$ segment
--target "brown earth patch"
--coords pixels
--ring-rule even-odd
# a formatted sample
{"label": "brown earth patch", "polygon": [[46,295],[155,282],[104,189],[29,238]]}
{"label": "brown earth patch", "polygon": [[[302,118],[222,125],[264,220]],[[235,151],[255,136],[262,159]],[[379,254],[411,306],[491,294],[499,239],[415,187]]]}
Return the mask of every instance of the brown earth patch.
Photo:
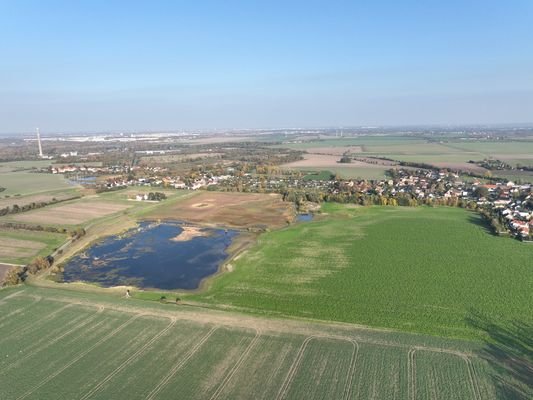
{"label": "brown earth patch", "polygon": [[0,284],[2,283],[7,273],[13,266],[4,264],[0,264]]}
{"label": "brown earth patch", "polygon": [[217,192],[203,192],[189,198],[178,201],[155,210],[145,217],[152,219],[171,219],[189,221],[194,223],[227,226],[242,228],[255,227],[264,227],[275,228],[285,226],[288,220],[292,221],[294,217],[294,210],[292,204],[282,201],[281,196],[272,194],[224,193]]}

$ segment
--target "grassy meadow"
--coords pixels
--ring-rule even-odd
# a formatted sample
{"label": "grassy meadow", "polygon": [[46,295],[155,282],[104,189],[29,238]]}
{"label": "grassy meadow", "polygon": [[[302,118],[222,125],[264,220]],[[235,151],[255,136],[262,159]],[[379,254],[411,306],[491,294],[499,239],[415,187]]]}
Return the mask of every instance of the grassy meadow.
{"label": "grassy meadow", "polygon": [[532,303],[533,271],[531,267],[532,246],[514,240],[492,236],[477,214],[454,208],[365,208],[326,203],[323,207],[324,214],[312,222],[298,224],[289,228],[263,234],[255,246],[232,262],[233,272],[221,275],[211,282],[206,292],[186,296],[189,300],[256,312],[346,322],[454,337],[476,337],[480,333],[468,321],[469,316],[475,314],[500,323],[526,319],[533,324]]}
{"label": "grassy meadow", "polygon": [[95,399],[126,399],[135,400],[180,398],[189,399],[343,399],[366,400],[370,398],[419,399],[434,398],[435,389],[447,399],[513,399],[526,400],[532,395],[531,378],[516,376],[515,371],[501,367],[497,360],[487,355],[486,345],[407,334],[369,330],[351,326],[256,318],[182,305],[153,303],[105,294],[83,293],[66,289],[49,289],[26,286],[0,290],[0,391],[2,400]]}

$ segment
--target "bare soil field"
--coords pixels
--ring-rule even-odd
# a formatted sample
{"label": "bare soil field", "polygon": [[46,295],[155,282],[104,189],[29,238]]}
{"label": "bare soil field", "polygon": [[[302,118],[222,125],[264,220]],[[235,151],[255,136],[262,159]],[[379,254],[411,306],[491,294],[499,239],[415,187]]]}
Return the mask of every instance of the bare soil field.
{"label": "bare soil field", "polygon": [[318,168],[329,167],[340,167],[340,166],[348,168],[371,168],[375,166],[377,168],[382,168],[382,166],[375,164],[370,164],[362,162],[356,161],[349,163],[344,164],[337,162],[341,159],[339,155],[311,154],[304,154],[304,159],[297,161],[285,164],[283,164],[283,167],[297,168],[302,167],[314,167]]}
{"label": "bare soil field", "polygon": [[0,285],[3,281],[3,280],[7,273],[12,267],[11,265],[1,264],[0,265]]}
{"label": "bare soil field", "polygon": [[93,219],[102,217],[124,210],[130,206],[116,203],[97,201],[99,202],[81,201],[74,203],[40,209],[33,212],[28,212],[23,214],[17,215],[14,219],[18,221],[30,223],[45,224],[75,225],[87,222]]}
{"label": "bare soil field", "polygon": [[188,221],[203,224],[221,225],[241,228],[262,226],[275,228],[285,226],[287,222],[294,218],[294,211],[291,204],[282,201],[280,195],[236,193],[204,192],[189,198],[161,207],[146,215],[145,218],[171,219]]}

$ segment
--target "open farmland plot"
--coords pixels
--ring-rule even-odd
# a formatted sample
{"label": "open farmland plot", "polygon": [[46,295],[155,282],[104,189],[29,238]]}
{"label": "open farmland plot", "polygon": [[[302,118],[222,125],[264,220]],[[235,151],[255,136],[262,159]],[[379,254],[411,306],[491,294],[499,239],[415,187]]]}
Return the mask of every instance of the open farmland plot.
{"label": "open farmland plot", "polygon": [[67,189],[72,187],[62,175],[56,175],[44,173],[37,173],[25,171],[15,172],[8,172],[0,172],[0,186],[5,187],[5,191],[1,192],[1,196],[25,195],[46,192],[53,190]]}
{"label": "open farmland plot", "polygon": [[234,227],[250,227],[254,226],[275,227],[281,227],[294,218],[294,211],[291,204],[282,201],[280,195],[268,194],[256,194],[209,192],[203,192],[193,196],[164,204],[143,216],[149,219],[168,219],[181,220],[204,224],[216,224]]}
{"label": "open farmland plot", "polygon": [[482,357],[482,348],[475,343],[448,341],[415,335],[375,331],[348,326],[257,318],[187,307],[166,306],[96,294],[24,287],[0,291],[0,396],[3,400],[48,399],[208,399],[382,399],[527,399],[533,394],[531,383],[500,372]]}
{"label": "open farmland plot", "polygon": [[80,201],[49,207],[15,215],[11,219],[21,222],[50,225],[76,225],[85,223],[89,221],[110,215],[124,210],[130,207],[129,205],[114,202],[83,200]]}
{"label": "open farmland plot", "polygon": [[34,257],[38,255],[48,255],[56,248],[60,246],[66,239],[65,235],[56,233],[27,231],[21,230],[0,230],[0,239],[1,243],[0,250],[0,262],[19,264],[24,264],[30,261]]}
{"label": "open farmland plot", "polygon": [[51,192],[32,195],[24,196],[18,196],[0,199],[0,208],[11,207],[16,204],[21,207],[32,203],[49,202],[54,200],[61,201],[67,200],[79,195],[77,191],[73,189],[69,189],[67,190],[55,191]]}
{"label": "open farmland plot", "polygon": [[466,320],[471,312],[480,313],[495,321],[523,320],[533,323],[531,290],[533,286],[532,247],[514,240],[492,236],[478,214],[455,208],[424,208],[360,207],[326,204],[322,210],[330,215],[319,217],[314,221],[263,234],[256,245],[232,262],[233,272],[214,277],[205,293],[186,295],[187,299],[226,307],[325,320],[332,320],[458,337],[472,337],[478,334]]}

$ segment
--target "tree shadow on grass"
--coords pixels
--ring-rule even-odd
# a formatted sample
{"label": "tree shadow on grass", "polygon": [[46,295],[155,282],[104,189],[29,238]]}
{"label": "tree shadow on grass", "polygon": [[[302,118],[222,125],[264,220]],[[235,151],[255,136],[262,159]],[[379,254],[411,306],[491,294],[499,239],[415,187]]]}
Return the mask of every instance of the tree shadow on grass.
{"label": "tree shadow on grass", "polygon": [[467,323],[486,334],[485,344],[479,355],[489,363],[494,372],[491,377],[499,399],[533,399],[533,325],[519,321],[513,321],[506,323],[496,323],[478,313],[471,312],[467,319]]}
{"label": "tree shadow on grass", "polygon": [[470,214],[468,217],[468,222],[480,227],[483,229],[485,233],[495,236],[497,236],[491,226],[489,222],[478,214]]}

